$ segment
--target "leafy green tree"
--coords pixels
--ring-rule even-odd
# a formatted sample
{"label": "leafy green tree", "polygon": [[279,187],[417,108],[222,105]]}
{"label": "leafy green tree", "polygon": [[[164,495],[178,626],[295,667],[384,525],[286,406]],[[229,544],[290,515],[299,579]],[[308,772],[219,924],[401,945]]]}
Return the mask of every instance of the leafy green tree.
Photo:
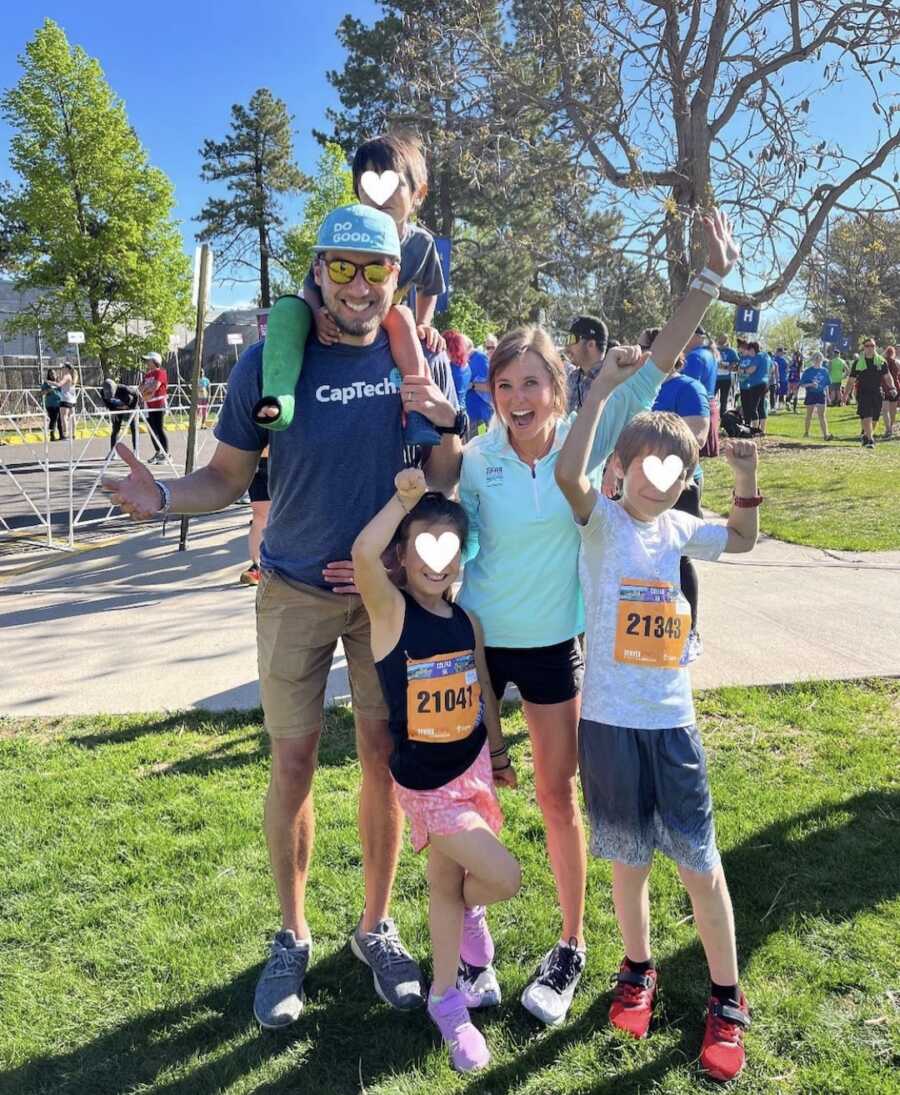
{"label": "leafy green tree", "polygon": [[27,45],[20,62],[23,73],[17,85],[2,96],[0,110],[13,131],[9,161],[21,182],[2,199],[4,261],[19,287],[39,290],[34,310],[14,317],[5,325],[10,334],[35,330],[38,314],[47,340],[61,344],[67,329],[84,329],[86,354],[98,356],[104,365],[133,362],[135,355],[164,345],[172,328],[188,314],[191,275],[177,223],[172,219],[173,191],[167,176],[151,165],[126,116],[124,106],[106,82],[100,65],[79,47],[71,48],[62,29],[48,18]]}
{"label": "leafy green tree", "polygon": [[790,314],[781,316],[764,324],[761,333],[769,352],[781,347],[787,350],[793,350],[802,344],[806,336],[802,314]]}
{"label": "leafy green tree", "polygon": [[726,334],[732,347],[735,342],[735,308],[719,301],[712,301],[702,321],[704,329],[708,332],[711,337],[715,338]]}
{"label": "leafy green tree", "polygon": [[496,328],[486,314],[484,309],[474,298],[463,290],[452,294],[448,310],[435,316],[435,326],[441,331],[452,329],[457,330],[468,336],[476,346],[483,345],[485,337],[492,332],[496,333]]}
{"label": "leafy green tree", "polygon": [[285,233],[281,261],[293,288],[301,286],[310,268],[313,258],[313,250],[319,227],[329,212],[336,208],[357,201],[353,189],[352,172],[348,166],[343,149],[336,143],[328,142],[318,160],[316,175],[310,180],[301,224]]}
{"label": "leafy green tree", "polygon": [[[465,45],[465,35],[478,35],[481,42],[502,49],[500,7],[496,0],[438,0],[423,19],[420,5],[412,0],[383,0],[383,16],[370,26],[348,15],[337,31],[348,55],[343,71],[328,74],[341,99],[342,111],[328,111],[334,138],[350,155],[362,140],[389,129],[411,129],[422,139],[429,159],[430,191],[420,214],[423,224],[453,239],[453,290],[469,293],[502,328],[551,316],[559,299],[571,297],[594,282],[593,272],[610,262],[610,245],[619,217],[593,209],[594,193],[578,164],[564,158],[548,130],[548,112],[507,100],[502,84],[479,83]],[[522,53],[518,61],[532,83],[542,87],[549,79],[532,53]]]}
{"label": "leafy green tree", "polygon": [[275,98],[267,88],[254,92],[248,105],[234,104],[231,109],[231,129],[223,141],[205,140],[200,150],[202,159],[201,178],[207,182],[225,182],[229,197],[210,197],[195,220],[203,224],[197,239],[215,244],[219,268],[233,271],[235,281],[249,280],[238,275],[252,271],[252,280],[259,283],[259,301],[262,308],[271,306],[270,265],[282,259],[283,199],[305,189],[306,180],[293,161],[292,118],[282,100]]}
{"label": "leafy green tree", "polygon": [[806,268],[812,317],[809,332],[818,338],[824,319],[833,317],[843,319],[844,333],[851,338],[854,348],[865,336],[872,336],[882,346],[896,340],[900,333],[900,217],[872,214],[867,216],[846,216],[832,222],[829,241],[827,302],[826,304],[825,252],[819,248],[812,254]]}

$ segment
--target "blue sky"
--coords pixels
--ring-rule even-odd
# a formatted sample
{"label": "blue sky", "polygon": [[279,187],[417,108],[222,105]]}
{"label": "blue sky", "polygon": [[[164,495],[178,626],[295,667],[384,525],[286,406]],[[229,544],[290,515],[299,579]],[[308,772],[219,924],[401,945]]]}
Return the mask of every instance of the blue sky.
{"label": "blue sky", "polygon": [[[0,88],[7,88],[19,79],[18,55],[47,16],[61,25],[70,41],[98,59],[111,87],[124,100],[128,116],[151,160],[173,180],[187,250],[193,252],[194,217],[211,191],[199,178],[199,149],[204,138],[224,138],[233,102],[246,103],[257,88],[266,86],[286,102],[294,117],[296,158],[302,170],[313,171],[320,149],[310,130],[325,127],[325,109],[339,104],[325,73],[343,66],[343,52],[334,34],[342,16],[348,13],[371,22],[380,12],[374,0],[288,0],[281,4],[254,7],[228,0],[211,5],[163,0],[151,5],[126,4],[118,0],[44,0],[39,7],[30,1],[4,4],[0,42]],[[252,298],[253,286],[213,286],[213,302],[222,305]],[[0,175],[8,176],[9,128],[0,120]]]}
{"label": "blue sky", "polygon": [[[296,157],[301,168],[311,173],[320,150],[310,130],[325,127],[325,108],[339,104],[325,72],[343,65],[343,52],[334,34],[341,17],[348,13],[371,23],[382,11],[373,0],[294,0],[255,9],[231,0],[222,0],[215,6],[160,0],[154,5],[127,5],[118,0],[45,0],[39,8],[30,0],[5,4],[0,42],[0,89],[15,84],[20,72],[16,58],[46,16],[61,24],[71,43],[77,43],[99,61],[112,88],[124,100],[130,120],[154,164],[164,170],[173,181],[187,251],[193,252],[194,217],[211,191],[199,178],[199,148],[205,136],[221,139],[227,130],[231,104],[246,103],[256,89],[265,85],[286,102],[294,117]],[[849,151],[862,154],[874,139],[877,123],[865,86],[849,84],[813,99],[813,126]],[[251,299],[254,287],[214,284],[213,303],[223,305]],[[0,120],[0,176],[7,176],[8,127]],[[790,78],[800,88],[806,74],[795,69]],[[784,300],[779,308],[796,307],[797,301]],[[290,212],[299,214],[300,203]]]}

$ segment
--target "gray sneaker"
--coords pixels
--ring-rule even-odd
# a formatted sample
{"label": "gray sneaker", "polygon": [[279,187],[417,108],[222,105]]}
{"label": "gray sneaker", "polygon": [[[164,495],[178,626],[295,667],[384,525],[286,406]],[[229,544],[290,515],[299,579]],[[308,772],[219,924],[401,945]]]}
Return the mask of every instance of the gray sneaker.
{"label": "gray sneaker", "polygon": [[350,946],[354,955],[368,966],[372,971],[375,989],[380,998],[389,1005],[400,1010],[410,1010],[425,1006],[426,996],[421,971],[418,965],[402,944],[394,920],[387,918],[379,923],[373,932],[367,933],[362,932],[359,925],[351,937]]}
{"label": "gray sneaker", "polygon": [[270,956],[262,972],[256,988],[253,1008],[255,1017],[261,1026],[267,1029],[281,1029],[296,1021],[302,1012],[304,1003],[303,982],[309,961],[311,946],[309,942],[298,944],[294,932],[289,930],[281,930],[275,936],[271,945]]}
{"label": "gray sneaker", "polygon": [[501,992],[494,967],[490,964],[484,967],[474,966],[461,958],[458,969],[457,988],[467,997],[469,1009],[492,1007],[498,1006],[501,1001]]}

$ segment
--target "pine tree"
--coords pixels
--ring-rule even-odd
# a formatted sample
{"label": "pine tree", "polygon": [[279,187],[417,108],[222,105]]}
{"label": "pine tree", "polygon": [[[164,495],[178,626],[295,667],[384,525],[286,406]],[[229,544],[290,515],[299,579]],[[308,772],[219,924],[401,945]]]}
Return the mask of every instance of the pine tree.
{"label": "pine tree", "polygon": [[1,214],[4,261],[19,288],[37,289],[40,295],[32,314],[18,315],[6,324],[9,334],[34,330],[37,314],[50,343],[62,344],[66,329],[84,329],[84,353],[98,356],[103,365],[132,363],[137,354],[164,346],[173,327],[187,316],[191,276],[177,223],[171,218],[174,201],[171,183],[161,171],[151,166],[118,98],[107,83],[99,64],[79,47],[71,47],[62,29],[48,18],[27,45],[20,62],[24,72],[17,85],[0,98],[0,112],[11,127],[10,162],[21,182],[4,196]]}
{"label": "pine tree", "polygon": [[[453,239],[452,282],[454,290],[469,293],[502,327],[539,318],[560,323],[574,301],[598,289],[597,275],[611,259],[609,244],[617,225],[617,216],[595,212],[584,172],[561,154],[548,129],[549,112],[509,103],[503,87],[489,83],[484,68],[473,64],[472,41],[502,52],[500,5],[494,0],[439,0],[424,18],[414,0],[383,0],[384,15],[370,27],[348,15],[337,32],[348,54],[343,71],[328,73],[344,109],[328,112],[334,138],[350,156],[361,140],[389,129],[410,129],[422,139],[428,156],[430,192],[419,217],[426,227]],[[516,60],[535,90],[551,78],[530,53]]]}
{"label": "pine tree", "polygon": [[259,283],[259,303],[263,308],[271,305],[271,263],[281,261],[283,218],[281,204],[282,198],[298,193],[306,187],[306,180],[293,161],[291,126],[292,118],[282,100],[275,98],[267,88],[256,90],[247,107],[237,103],[231,107],[231,129],[223,141],[205,140],[200,150],[203,159],[201,178],[207,182],[226,181],[229,198],[209,198],[196,220],[204,224],[197,239],[215,244],[220,268],[240,272],[250,269]]}

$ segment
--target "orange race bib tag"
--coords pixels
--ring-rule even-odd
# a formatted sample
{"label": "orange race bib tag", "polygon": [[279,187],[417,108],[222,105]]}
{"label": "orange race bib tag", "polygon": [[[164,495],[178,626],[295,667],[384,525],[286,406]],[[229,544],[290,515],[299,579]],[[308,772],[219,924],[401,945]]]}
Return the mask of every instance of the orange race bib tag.
{"label": "orange race bib tag", "polygon": [[620,586],[614,655],[617,662],[648,668],[675,669],[680,668],[690,630],[690,610],[686,600],[670,583],[639,579],[622,579]]}
{"label": "orange race bib tag", "polygon": [[481,720],[481,691],[478,679],[473,651],[461,651],[436,656],[426,659],[407,659],[407,733],[410,740],[420,742],[443,743],[459,741],[469,736]]}

